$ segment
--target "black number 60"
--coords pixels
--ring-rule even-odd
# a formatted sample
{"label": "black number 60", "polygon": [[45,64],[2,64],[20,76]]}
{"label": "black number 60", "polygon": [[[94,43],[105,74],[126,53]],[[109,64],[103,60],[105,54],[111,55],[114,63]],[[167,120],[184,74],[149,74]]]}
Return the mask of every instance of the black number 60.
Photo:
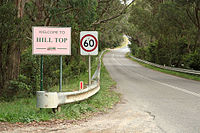
{"label": "black number 60", "polygon": [[91,39],[89,41],[89,45],[86,39],[84,42],[84,47],[89,47],[87,46],[93,47],[94,45],[94,41],[95,40]]}

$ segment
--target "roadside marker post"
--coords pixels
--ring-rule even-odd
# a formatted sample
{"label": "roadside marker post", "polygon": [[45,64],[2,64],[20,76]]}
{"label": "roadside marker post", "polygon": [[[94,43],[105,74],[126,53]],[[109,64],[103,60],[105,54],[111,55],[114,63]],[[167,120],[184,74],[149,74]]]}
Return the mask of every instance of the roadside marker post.
{"label": "roadside marker post", "polygon": [[81,91],[84,87],[84,85],[83,81],[80,81],[80,89]]}
{"label": "roadside marker post", "polygon": [[88,84],[91,85],[91,55],[98,55],[98,32],[96,31],[81,31],[80,34],[80,51],[81,55],[87,55],[89,56],[88,61],[89,59],[89,65],[88,76],[89,74],[88,79]]}

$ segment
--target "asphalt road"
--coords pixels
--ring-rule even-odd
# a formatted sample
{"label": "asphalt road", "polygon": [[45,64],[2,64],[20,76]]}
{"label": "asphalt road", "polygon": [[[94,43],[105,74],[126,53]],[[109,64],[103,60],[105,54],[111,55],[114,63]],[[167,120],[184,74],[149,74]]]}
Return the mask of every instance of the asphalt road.
{"label": "asphalt road", "polygon": [[166,74],[149,69],[142,66],[137,63],[125,58],[125,53],[129,51],[128,47],[124,47],[124,48],[113,50],[105,55],[103,59],[104,64],[111,75],[111,76],[117,83],[117,85],[123,97],[130,105],[136,109],[146,112],[153,116],[157,126],[162,132],[171,133],[200,133],[200,82],[189,80]]}

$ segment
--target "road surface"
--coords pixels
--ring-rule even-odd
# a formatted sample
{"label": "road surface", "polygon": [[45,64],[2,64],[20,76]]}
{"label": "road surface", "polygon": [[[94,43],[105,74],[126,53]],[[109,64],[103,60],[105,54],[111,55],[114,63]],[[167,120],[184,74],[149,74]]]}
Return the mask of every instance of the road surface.
{"label": "road surface", "polygon": [[29,132],[34,133],[50,133],[48,132],[57,133],[200,133],[200,82],[185,79],[165,74],[145,68],[137,63],[125,58],[125,53],[130,50],[126,47],[112,51],[104,55],[103,62],[112,77],[117,83],[117,88],[112,88],[116,91],[120,92],[122,96],[122,101],[114,107],[115,108],[110,110],[105,114],[97,114],[97,115],[87,119],[75,122],[70,122],[66,120],[57,120],[55,121],[25,124],[20,125],[16,124],[14,126],[6,123],[0,128],[7,128],[2,133],[25,133]]}
{"label": "road surface", "polygon": [[200,82],[181,78],[173,76],[145,68],[137,63],[125,58],[125,53],[129,51],[128,47],[124,47],[124,48],[113,50],[105,55],[103,60],[104,64],[111,75],[111,76],[117,83],[119,90],[123,97],[131,106],[138,110],[143,111],[149,113],[153,117],[155,122],[157,126],[162,132],[171,133],[200,133]]}

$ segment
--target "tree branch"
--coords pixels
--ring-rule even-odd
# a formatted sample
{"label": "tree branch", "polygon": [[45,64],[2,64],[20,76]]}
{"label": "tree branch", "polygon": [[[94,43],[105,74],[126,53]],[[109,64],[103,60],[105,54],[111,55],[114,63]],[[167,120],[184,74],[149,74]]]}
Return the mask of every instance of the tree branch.
{"label": "tree branch", "polygon": [[110,0],[98,0],[98,3],[105,3],[110,2]]}
{"label": "tree branch", "polygon": [[189,18],[192,22],[194,25],[198,27],[197,22],[196,24],[195,20],[192,19],[192,16],[189,10],[187,9],[186,8],[186,12]]}
{"label": "tree branch", "polygon": [[111,2],[113,2],[113,0],[112,0],[108,1],[108,2],[106,6],[101,13],[100,17],[99,18],[103,17],[103,15],[107,12]]}
{"label": "tree branch", "polygon": [[117,18],[124,14],[126,11],[126,9],[132,5],[134,1],[131,2],[131,3],[124,8],[121,12],[116,15],[115,15],[103,20],[99,20],[99,21],[93,23],[92,25],[97,25],[103,23],[105,23],[109,21]]}
{"label": "tree branch", "polygon": [[200,28],[200,24],[199,11],[197,6],[195,9],[196,19],[198,27],[199,30]]}

